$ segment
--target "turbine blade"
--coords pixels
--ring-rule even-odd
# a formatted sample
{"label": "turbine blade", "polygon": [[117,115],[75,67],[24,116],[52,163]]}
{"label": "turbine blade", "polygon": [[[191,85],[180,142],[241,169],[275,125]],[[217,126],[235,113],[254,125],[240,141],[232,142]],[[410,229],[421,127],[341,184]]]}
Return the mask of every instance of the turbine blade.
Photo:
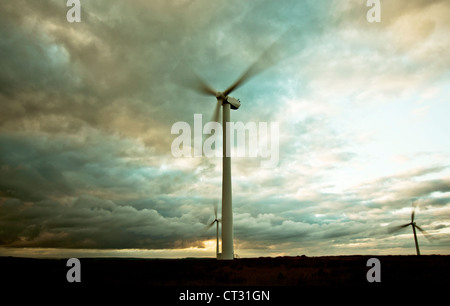
{"label": "turbine blade", "polygon": [[216,96],[216,91],[194,72],[189,66],[185,64],[186,65],[180,65],[176,68],[172,74],[172,80],[177,84],[201,94],[207,95],[211,95]]}
{"label": "turbine blade", "polygon": [[205,93],[203,94],[209,95],[216,96],[216,91],[211,87],[205,83],[203,82],[201,83],[199,83],[199,87],[198,88],[200,93]]}
{"label": "turbine blade", "polygon": [[204,231],[205,230],[206,231],[210,229],[214,224],[216,222],[214,219],[214,221],[206,226],[205,227]]}
{"label": "turbine blade", "polygon": [[414,222],[415,212],[415,210],[417,206],[418,205],[413,202],[412,205],[413,207],[411,215],[411,222]]}
{"label": "turbine blade", "polygon": [[392,233],[397,231],[410,225],[412,224],[410,223],[406,223],[408,224],[405,224],[397,226],[390,227],[388,230],[389,233]]}
{"label": "turbine blade", "polygon": [[224,96],[228,95],[241,85],[252,77],[260,73],[274,65],[280,61],[283,57],[280,52],[280,50],[285,49],[283,46],[285,42],[286,34],[291,31],[289,29],[284,33],[267,48],[260,56],[234,83],[223,92]]}
{"label": "turbine blade", "polygon": [[196,74],[194,72],[195,82],[193,79],[193,82],[191,84],[191,88],[195,91],[202,94],[216,96],[216,91],[211,87]]}
{"label": "turbine blade", "polygon": [[216,201],[214,205],[214,210],[215,220],[217,220],[217,214],[218,206]]}
{"label": "turbine blade", "polygon": [[431,241],[432,239],[432,237],[424,230],[419,226],[417,225],[415,225],[416,228],[420,230],[427,240]]}
{"label": "turbine blade", "polygon": [[[219,122],[220,120],[220,116],[221,106],[222,106],[219,101],[220,100],[218,100],[215,108],[213,117],[212,121],[215,122]],[[217,207],[217,204],[216,205]]]}
{"label": "turbine blade", "polygon": [[257,61],[244,72],[239,79],[228,88],[225,90],[223,94],[226,96],[228,95],[241,85],[252,76],[257,74],[256,69],[255,69],[258,62],[259,61]]}

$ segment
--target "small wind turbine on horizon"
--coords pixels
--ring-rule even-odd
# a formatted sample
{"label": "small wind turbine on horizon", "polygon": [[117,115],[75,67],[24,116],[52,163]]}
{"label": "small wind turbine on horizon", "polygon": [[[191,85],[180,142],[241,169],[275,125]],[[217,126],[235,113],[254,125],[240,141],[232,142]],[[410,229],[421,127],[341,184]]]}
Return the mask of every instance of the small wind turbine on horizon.
{"label": "small wind turbine on horizon", "polygon": [[219,224],[221,221],[221,219],[218,219],[217,209],[218,211],[217,203],[215,203],[214,206],[214,219],[211,223],[206,226],[205,230],[209,230],[215,223],[216,225],[216,256],[218,256],[219,252]]}
{"label": "small wind turbine on horizon", "polygon": [[429,240],[431,239],[427,236],[429,236],[425,230],[424,230],[419,226],[418,226],[414,220],[415,216],[415,210],[417,206],[414,202],[412,203],[411,222],[401,225],[393,227],[389,229],[389,233],[391,233],[399,230],[406,227],[411,226],[413,231],[414,238],[417,255],[420,256],[420,253],[418,241],[416,232],[416,228],[421,231],[424,236]]}
{"label": "small wind turbine on horizon", "polygon": [[222,181],[222,253],[217,252],[217,259],[228,260],[233,260],[235,255],[233,241],[234,237],[233,228],[232,197],[231,160],[231,145],[226,126],[230,121],[230,110],[237,110],[241,105],[239,100],[230,96],[231,93],[251,78],[273,65],[281,59],[274,51],[278,51],[281,47],[280,43],[282,38],[288,31],[266,49],[260,56],[242,75],[223,92],[217,91],[210,86],[197,75],[191,71],[192,73],[191,77],[187,80],[182,81],[183,85],[201,94],[214,96],[217,100],[212,121],[219,122],[221,108],[223,109],[222,116],[222,124],[226,127],[222,128],[223,134]]}

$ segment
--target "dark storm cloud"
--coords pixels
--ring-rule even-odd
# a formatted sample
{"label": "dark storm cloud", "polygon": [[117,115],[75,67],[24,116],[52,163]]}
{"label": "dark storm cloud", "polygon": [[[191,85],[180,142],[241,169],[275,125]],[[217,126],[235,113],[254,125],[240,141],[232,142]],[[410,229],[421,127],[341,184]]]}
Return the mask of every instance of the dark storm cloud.
{"label": "dark storm cloud", "polygon": [[128,205],[118,205],[112,201],[89,197],[80,197],[72,203],[66,205],[50,200],[26,203],[11,199],[3,200],[0,205],[1,215],[0,219],[3,247],[27,247],[116,249],[121,248],[176,248],[202,245],[196,241],[199,233],[201,234],[204,224],[199,223],[197,218],[191,214],[176,218],[164,218],[154,209],[144,209],[138,210]]}
{"label": "dark storm cloud", "polygon": [[187,182],[192,183],[197,179],[191,174],[180,171],[167,169],[162,170],[157,164],[144,166],[128,161],[140,155],[128,155],[129,141],[112,138],[106,139],[95,133],[86,138],[34,137],[2,134],[0,138],[0,143],[3,153],[0,159],[0,210],[1,244],[6,247],[86,248],[176,248],[192,246],[203,246],[198,241],[199,237],[210,236],[202,231],[212,212],[204,208],[211,204],[202,199],[162,196],[183,188]]}
{"label": "dark storm cloud", "polygon": [[148,145],[158,148],[158,140],[165,144],[164,138],[157,135],[163,132],[167,133],[166,119],[171,117],[170,112],[162,111],[158,116],[154,115],[168,101],[160,89],[165,87],[164,73],[167,69],[165,55],[167,51],[164,46],[154,48],[163,34],[156,29],[152,31],[142,30],[155,27],[152,20],[139,13],[135,23],[123,23],[121,12],[112,10],[120,3],[114,5],[104,4],[106,9],[111,8],[110,22],[105,22],[95,17],[97,13],[102,13],[101,8],[82,12],[87,21],[71,28],[65,19],[65,6],[61,5],[61,1],[50,1],[36,2],[18,1],[13,5],[9,3],[3,3],[2,12],[5,16],[2,20],[2,53],[2,70],[1,74],[2,94],[0,100],[2,104],[1,122],[3,129],[16,130],[27,130],[31,126],[37,130],[53,134],[60,132],[76,133],[87,125],[109,132],[120,133],[134,137],[144,134]]}
{"label": "dark storm cloud", "polygon": [[[269,2],[247,2],[229,6],[222,2],[211,3],[206,1],[178,3],[163,1],[125,3],[118,1],[98,1],[83,5],[83,21],[79,24],[68,24],[64,17],[67,9],[60,1],[43,1],[39,2],[16,1],[2,4],[3,23],[2,56],[0,60],[4,69],[0,73],[3,88],[0,100],[3,106],[1,116],[2,129],[11,130],[27,130],[31,128],[48,133],[77,133],[86,125],[111,133],[119,133],[128,137],[142,137],[146,145],[167,153],[170,143],[167,138],[167,132],[174,121],[191,119],[193,113],[205,112],[209,116],[212,110],[203,98],[191,93],[171,82],[171,75],[176,67],[186,62],[212,79],[212,85],[222,88],[235,80],[263,51],[273,41],[287,29],[281,23],[289,12],[290,24],[309,24],[308,30],[293,32],[283,47],[291,48],[298,45],[307,35],[313,37],[317,23],[311,22],[318,8],[308,3],[300,5],[295,1],[288,1],[274,11]],[[271,36],[258,39],[252,34],[256,28],[261,32]],[[219,76],[227,82],[219,85],[213,78]],[[227,18],[217,19],[212,16],[219,13]],[[243,52],[243,56],[232,56],[237,52]]]}
{"label": "dark storm cloud", "polygon": [[130,141],[121,140],[116,137],[106,138],[94,133],[85,138],[43,137],[35,137],[4,134],[0,136],[0,142],[2,149],[2,154],[0,158],[0,193],[4,196],[9,196],[23,200],[41,200],[63,196],[75,196],[79,194],[97,193],[113,199],[136,198],[146,195],[168,194],[186,182],[194,180],[192,174],[185,173],[175,170],[162,171],[158,164],[149,164],[145,166],[129,161],[137,158],[141,161],[145,161],[136,151],[130,150],[133,145]]}

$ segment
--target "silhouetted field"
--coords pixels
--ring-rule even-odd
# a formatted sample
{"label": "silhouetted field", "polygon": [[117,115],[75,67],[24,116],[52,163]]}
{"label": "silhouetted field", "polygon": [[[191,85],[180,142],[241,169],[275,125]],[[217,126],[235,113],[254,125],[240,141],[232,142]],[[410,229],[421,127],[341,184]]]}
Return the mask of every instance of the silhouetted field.
{"label": "silhouetted field", "polygon": [[[431,255],[427,256],[362,256],[288,257],[237,259],[233,261],[218,261],[214,259],[141,259],[119,258],[81,258],[81,283],[76,284],[67,282],[66,274],[70,267],[66,267],[67,259],[41,259],[1,257],[0,262],[2,288],[14,286],[25,287],[50,287],[54,288],[75,286],[90,287],[136,287],[174,286],[178,287],[191,286],[293,286],[302,288],[315,287],[354,287],[383,286],[388,287],[416,285],[447,287],[450,283],[450,256]],[[366,266],[367,260],[372,257],[378,258],[381,263],[381,283],[376,284],[367,282],[366,273],[371,268]]]}

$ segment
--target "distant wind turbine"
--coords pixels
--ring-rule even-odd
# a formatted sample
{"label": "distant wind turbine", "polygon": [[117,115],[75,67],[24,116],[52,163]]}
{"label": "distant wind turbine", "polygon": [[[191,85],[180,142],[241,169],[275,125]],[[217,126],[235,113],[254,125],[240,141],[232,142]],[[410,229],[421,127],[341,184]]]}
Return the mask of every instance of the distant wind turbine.
{"label": "distant wind turbine", "polygon": [[416,231],[416,228],[420,230],[427,239],[430,240],[429,236],[425,230],[424,230],[419,226],[418,226],[414,220],[415,214],[415,210],[417,206],[418,205],[413,202],[412,206],[411,221],[409,223],[398,226],[393,227],[388,231],[391,233],[399,230],[406,227],[411,226],[413,231],[415,244],[417,255],[420,256],[420,252],[418,242]]}
{"label": "distant wind turbine", "polygon": [[217,210],[217,203],[215,203],[214,208],[214,219],[211,223],[207,225],[206,230],[210,229],[215,223],[216,225],[216,256],[219,256],[219,224],[221,221],[222,220],[218,219]]}

